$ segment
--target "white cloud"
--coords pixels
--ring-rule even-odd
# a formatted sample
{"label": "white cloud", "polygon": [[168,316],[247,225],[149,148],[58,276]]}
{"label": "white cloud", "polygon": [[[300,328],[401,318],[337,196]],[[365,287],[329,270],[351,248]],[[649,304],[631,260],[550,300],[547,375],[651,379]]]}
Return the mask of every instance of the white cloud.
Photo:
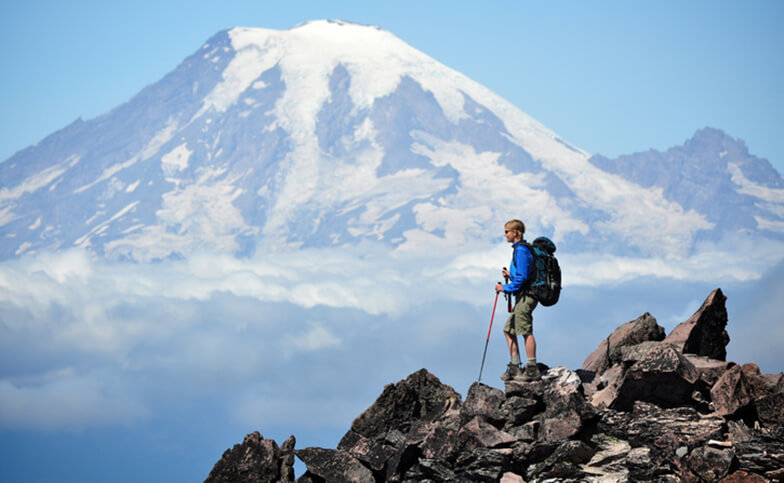
{"label": "white cloud", "polygon": [[[0,424],[5,426],[72,427],[133,423],[190,399],[213,401],[234,418],[250,423],[264,418],[297,421],[296,407],[335,408],[359,390],[371,401],[384,385],[422,367],[446,373],[462,384],[469,384],[484,341],[494,293],[492,288],[510,257],[509,247],[503,243],[488,244],[456,256],[435,251],[427,259],[412,252],[392,251],[380,244],[366,243],[356,247],[261,253],[251,259],[201,252],[182,259],[145,264],[94,259],[81,249],[27,255],[0,263]],[[562,255],[566,301],[537,315],[540,320],[558,319],[542,326],[545,359],[563,359],[558,343],[547,340],[549,330],[563,331],[585,319],[585,309],[573,298],[580,290],[599,293],[642,276],[668,283],[735,283],[756,279],[779,245],[749,247],[738,241],[730,246],[744,256],[733,260],[715,244],[681,260],[645,260],[596,255]],[[359,398],[350,411],[354,417],[365,403]],[[497,346],[490,357],[494,364],[504,351]],[[370,367],[374,386],[365,388]],[[333,406],[323,406],[324,398],[335,401]],[[466,360],[474,348],[477,361]],[[682,318],[682,302],[675,315]],[[503,323],[500,310],[495,323]],[[58,407],[44,415],[45,407]],[[590,352],[597,342],[588,341]],[[617,325],[627,320],[607,321]]]}
{"label": "white cloud", "polygon": [[305,330],[286,336],[284,345],[284,351],[290,355],[299,352],[311,352],[326,348],[337,347],[341,345],[341,340],[320,323],[310,323]]}

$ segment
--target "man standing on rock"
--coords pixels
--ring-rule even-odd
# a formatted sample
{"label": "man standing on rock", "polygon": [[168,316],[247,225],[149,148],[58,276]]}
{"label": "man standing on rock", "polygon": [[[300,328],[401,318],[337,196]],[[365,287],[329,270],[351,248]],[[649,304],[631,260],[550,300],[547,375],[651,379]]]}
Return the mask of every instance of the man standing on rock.
{"label": "man standing on rock", "polygon": [[[510,278],[509,284],[496,284],[496,291],[515,295],[515,306],[504,327],[504,335],[506,339],[511,359],[506,372],[500,376],[503,381],[515,380],[536,380],[540,378],[536,357],[536,342],[533,335],[532,314],[537,305],[537,301],[526,292],[529,270],[533,262],[533,257],[523,237],[526,228],[522,221],[516,219],[506,222],[504,229],[506,241],[513,245],[513,255],[509,270],[503,269],[503,275]],[[527,363],[524,370],[520,370],[520,354],[517,339],[518,334],[523,337],[527,358]]]}

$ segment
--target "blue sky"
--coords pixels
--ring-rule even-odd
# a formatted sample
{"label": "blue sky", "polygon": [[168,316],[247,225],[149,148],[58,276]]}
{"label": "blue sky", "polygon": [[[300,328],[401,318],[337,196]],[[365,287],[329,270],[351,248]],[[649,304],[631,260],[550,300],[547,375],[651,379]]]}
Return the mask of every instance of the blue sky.
{"label": "blue sky", "polygon": [[[0,267],[9,302],[0,305],[0,479],[2,481],[200,481],[224,451],[254,429],[279,442],[295,433],[299,448],[315,445],[334,447],[354,419],[384,388],[424,366],[463,394],[477,374],[493,296],[486,282],[495,272],[442,288],[438,262],[417,260],[376,275],[385,251],[356,263],[355,253],[307,251],[290,258],[237,261],[215,253],[164,264],[136,265],[89,259],[83,251],[67,250],[3,262]],[[784,172],[784,95],[780,86],[784,65],[783,2],[484,2],[462,2],[230,1],[4,2],[0,10],[1,59],[0,160],[76,120],[98,117],[158,80],[219,30],[239,26],[287,29],[309,19],[336,18],[383,27],[416,48],[488,87],[584,150],[610,156],[679,145],[701,127],[713,126],[746,141],[751,151]],[[649,310],[668,331],[691,315],[715,286],[703,281],[692,283],[643,278],[607,286],[577,286],[554,309],[536,311],[537,334],[542,362],[574,368],[617,326]],[[729,360],[755,361],[767,372],[782,371],[780,320],[784,265],[777,266],[760,281],[722,283],[730,313]],[[246,294],[269,277],[294,285],[325,275],[324,293],[352,287],[365,295],[349,305],[311,309],[304,293],[270,302]],[[497,314],[483,380],[496,385],[507,360]],[[498,260],[508,255],[508,246],[500,243]]]}
{"label": "blue sky", "polygon": [[418,49],[492,89],[577,146],[591,153],[615,156],[652,148],[662,150],[682,143],[698,129],[710,125],[746,141],[752,154],[768,159],[780,172],[784,172],[784,91],[780,86],[784,73],[784,32],[779,28],[784,17],[784,3],[778,1],[536,2],[476,2],[232,1],[101,2],[97,1],[4,2],[0,17],[1,55],[0,160],[80,118],[92,119],[127,100],[145,86],[161,78],[217,31],[234,26],[286,29],[309,19],[336,18],[383,27]]}

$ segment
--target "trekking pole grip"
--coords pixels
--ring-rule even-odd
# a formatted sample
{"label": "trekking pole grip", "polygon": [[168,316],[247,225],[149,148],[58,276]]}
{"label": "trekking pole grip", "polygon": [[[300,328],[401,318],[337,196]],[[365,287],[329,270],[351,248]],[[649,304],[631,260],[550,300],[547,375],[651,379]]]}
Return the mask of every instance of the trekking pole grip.
{"label": "trekking pole grip", "polygon": [[[511,294],[505,293],[505,297],[507,301],[507,304],[508,312],[511,313],[513,309],[512,308],[512,298]],[[505,275],[505,281],[508,285],[510,278],[510,277]],[[508,269],[505,267],[503,267],[503,270],[505,271]]]}

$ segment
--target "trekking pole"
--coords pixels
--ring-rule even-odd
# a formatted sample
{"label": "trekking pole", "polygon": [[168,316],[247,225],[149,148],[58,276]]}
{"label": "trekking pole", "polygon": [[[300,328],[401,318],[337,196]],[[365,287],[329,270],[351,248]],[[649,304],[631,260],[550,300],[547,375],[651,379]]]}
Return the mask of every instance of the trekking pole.
{"label": "trekking pole", "polygon": [[[507,301],[507,305],[508,311],[510,314],[512,311],[512,294],[508,293],[505,292],[505,297]],[[505,276],[505,283],[508,284],[510,279],[510,277],[509,276]],[[507,270],[507,268],[503,266],[503,270]]]}
{"label": "trekking pole", "polygon": [[493,306],[493,309],[491,315],[489,328],[482,358],[479,375],[477,382],[481,382],[481,377],[485,360],[487,350],[490,338],[494,316],[495,311],[498,298],[499,292],[496,292],[495,299]]}

